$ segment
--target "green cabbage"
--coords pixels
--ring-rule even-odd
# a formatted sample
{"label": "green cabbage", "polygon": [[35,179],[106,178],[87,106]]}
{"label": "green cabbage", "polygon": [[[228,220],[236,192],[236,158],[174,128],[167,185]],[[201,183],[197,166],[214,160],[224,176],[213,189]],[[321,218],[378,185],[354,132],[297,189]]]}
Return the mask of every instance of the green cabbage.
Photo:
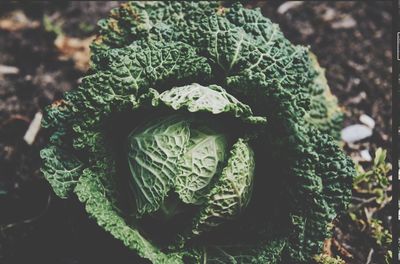
{"label": "green cabbage", "polygon": [[43,126],[52,132],[49,145],[40,152],[43,162],[42,172],[58,196],[65,198],[76,195],[99,225],[143,258],[155,263],[310,263],[313,256],[321,251],[323,240],[330,235],[329,225],[336,216],[345,210],[350,199],[354,165],[336,144],[343,116],[334,97],[330,92],[322,69],[308,48],[292,45],[283,35],[278,26],[263,16],[258,9],[250,10],[237,3],[224,7],[216,2],[177,2],[129,2],[112,11],[110,17],[100,21],[100,34],[93,44],[91,69],[78,88],[66,93],[63,99],[46,108]]}

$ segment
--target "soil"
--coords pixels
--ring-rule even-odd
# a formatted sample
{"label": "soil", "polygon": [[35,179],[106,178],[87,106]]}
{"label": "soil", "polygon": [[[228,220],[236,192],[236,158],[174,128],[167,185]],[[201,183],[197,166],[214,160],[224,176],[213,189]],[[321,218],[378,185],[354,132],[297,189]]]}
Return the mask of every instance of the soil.
{"label": "soil", "polygon": [[[84,73],[72,60],[60,59],[60,51],[53,43],[60,29],[68,37],[82,39],[93,36],[98,29],[96,22],[107,15],[110,9],[120,3],[113,1],[102,2],[64,2],[57,4],[48,2],[10,3],[0,3],[0,18],[5,18],[12,12],[23,12],[30,21],[26,26],[16,30],[0,29],[0,64],[18,68],[17,74],[0,74],[0,209],[2,216],[0,220],[0,263],[109,263],[139,263],[134,254],[88,219],[79,201],[58,199],[41,175],[39,151],[47,142],[47,134],[42,129],[31,146],[22,139],[35,114],[54,100],[59,99],[63,93],[77,86]],[[281,3],[265,1],[250,1],[245,4],[252,8],[260,7],[265,16],[279,24],[286,37],[295,44],[308,45],[317,56],[322,67],[326,68],[327,78],[333,93],[338,97],[339,103],[345,110],[344,126],[360,123],[359,118],[363,113],[372,117],[376,123],[372,136],[355,144],[344,145],[345,149],[354,159],[360,159],[360,150],[368,149],[372,156],[377,147],[387,149],[391,158],[392,129],[391,108],[391,55],[392,2],[304,2],[282,11]],[[377,248],[351,225],[351,221],[344,216],[337,223],[334,234],[337,241],[351,253],[353,258],[347,259],[348,263],[366,263],[371,248],[376,248],[370,263],[382,263],[384,250]],[[387,228],[390,224],[390,210],[382,210],[379,217]],[[362,161],[366,168],[371,164],[367,161]],[[46,21],[51,21],[51,29]]]}

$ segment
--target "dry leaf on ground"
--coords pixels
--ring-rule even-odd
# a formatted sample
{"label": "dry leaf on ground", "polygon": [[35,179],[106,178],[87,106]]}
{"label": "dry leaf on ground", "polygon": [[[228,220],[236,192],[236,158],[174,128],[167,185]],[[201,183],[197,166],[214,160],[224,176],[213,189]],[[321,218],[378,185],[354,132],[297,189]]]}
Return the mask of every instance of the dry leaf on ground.
{"label": "dry leaf on ground", "polygon": [[73,59],[75,66],[75,68],[83,72],[85,72],[89,67],[90,53],[90,49],[89,47],[93,40],[94,40],[95,36],[91,36],[87,38],[83,39],[76,38],[70,37],[63,35],[59,35],[55,40],[54,44],[60,53],[59,59],[64,60]]}
{"label": "dry leaf on ground", "polygon": [[39,21],[33,20],[28,19],[24,12],[20,10],[16,10],[0,18],[0,29],[12,32],[12,31],[16,31],[29,28],[36,28],[40,26],[40,25]]}

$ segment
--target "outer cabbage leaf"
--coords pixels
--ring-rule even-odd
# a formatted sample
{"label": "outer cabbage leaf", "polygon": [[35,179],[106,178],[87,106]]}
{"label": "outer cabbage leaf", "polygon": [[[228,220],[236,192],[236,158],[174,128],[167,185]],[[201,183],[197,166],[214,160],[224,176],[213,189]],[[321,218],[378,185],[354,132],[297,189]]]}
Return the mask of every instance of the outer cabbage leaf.
{"label": "outer cabbage leaf", "polygon": [[154,263],[182,264],[182,254],[178,252],[171,254],[165,254],[158,248],[149,241],[140,233],[138,228],[133,221],[127,222],[120,210],[118,206],[118,196],[116,184],[110,176],[115,176],[114,167],[109,165],[115,165],[113,160],[104,158],[89,169],[85,169],[79,180],[79,184],[76,186],[75,191],[80,201],[86,204],[86,211],[95,218],[98,224],[115,237],[123,242],[125,246],[137,252],[139,255],[148,259]]}
{"label": "outer cabbage leaf", "polygon": [[50,146],[40,151],[40,155],[44,162],[41,170],[46,178],[49,182],[57,195],[62,198],[67,198],[75,187],[82,172],[83,167],[83,163],[73,156],[67,151],[55,146]]}
{"label": "outer cabbage leaf", "polygon": [[317,60],[317,56],[310,51],[310,56],[311,62],[313,66],[318,74],[314,80],[313,89],[310,106],[310,111],[306,113],[305,119],[311,123],[324,133],[332,135],[335,139],[340,140],[340,130],[344,115],[342,110],[337,105],[337,99],[331,92],[329,88],[327,80],[325,76],[325,69],[321,68]]}
{"label": "outer cabbage leaf", "polygon": [[235,263],[236,264],[248,264],[271,263],[279,263],[282,261],[281,257],[287,242],[284,240],[272,240],[261,243],[259,243],[263,245],[248,245],[242,244],[227,246],[214,247],[204,251],[203,257],[200,263],[217,264]]}

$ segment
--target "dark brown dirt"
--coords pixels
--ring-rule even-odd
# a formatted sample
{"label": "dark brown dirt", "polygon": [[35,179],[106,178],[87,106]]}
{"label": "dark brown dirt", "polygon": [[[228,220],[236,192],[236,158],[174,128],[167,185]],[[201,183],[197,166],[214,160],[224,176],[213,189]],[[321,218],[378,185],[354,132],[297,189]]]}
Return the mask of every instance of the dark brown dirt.
{"label": "dark brown dirt", "polygon": [[[75,69],[73,61],[59,61],[58,52],[54,45],[55,33],[44,30],[43,21],[44,15],[56,23],[63,21],[62,30],[67,36],[83,38],[93,35],[97,31],[96,23],[98,19],[105,17],[112,7],[117,6],[118,2],[64,2],[60,4],[45,2],[23,4],[18,3],[0,4],[0,18],[11,11],[22,10],[29,19],[39,21],[41,26],[34,28],[27,28],[11,32],[0,29],[0,65],[16,66],[19,70],[18,74],[0,76],[0,213],[0,263],[129,263],[136,263],[134,255],[87,218],[83,209],[77,201],[65,201],[55,197],[39,171],[40,165],[39,151],[46,143],[47,134],[41,130],[32,146],[27,145],[22,138],[35,113],[54,100],[60,98],[63,92],[76,87],[83,72]],[[392,25],[391,2],[309,2],[293,7],[282,14],[278,13],[279,2],[251,1],[247,5],[261,8],[264,14],[280,25],[287,38],[296,44],[309,45],[318,58],[320,63],[326,70],[328,81],[333,92],[338,98],[346,113],[345,125],[359,123],[358,117],[363,113],[372,117],[376,123],[373,136],[345,149],[354,157],[358,157],[360,149],[369,149],[372,155],[378,146],[391,151],[391,29]],[[340,220],[334,237],[341,243],[347,244],[355,258],[348,263],[365,263],[369,251],[374,245],[360,233],[345,218]],[[371,263],[381,263],[384,253],[376,249]],[[384,210],[380,217],[385,225],[389,227],[389,212]]]}

